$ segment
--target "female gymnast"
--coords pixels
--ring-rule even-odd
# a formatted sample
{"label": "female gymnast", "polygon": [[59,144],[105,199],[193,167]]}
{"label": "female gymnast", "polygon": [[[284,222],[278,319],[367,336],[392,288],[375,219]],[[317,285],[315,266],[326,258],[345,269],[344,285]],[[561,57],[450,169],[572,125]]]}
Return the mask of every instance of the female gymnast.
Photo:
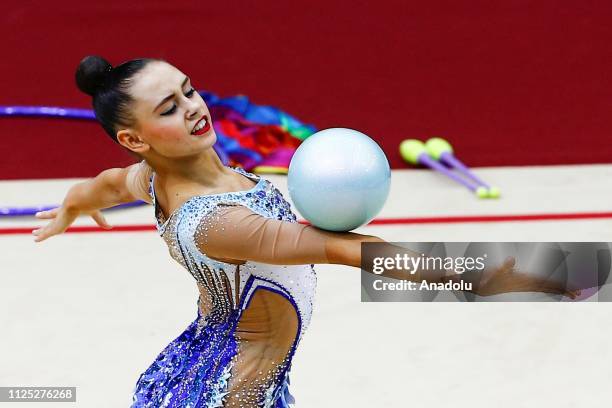
{"label": "female gymnast", "polygon": [[[288,390],[291,362],[297,346],[309,324],[316,281],[314,264],[330,263],[361,267],[361,242],[387,242],[377,237],[349,232],[331,232],[298,223],[288,203],[270,181],[236,167],[225,167],[212,147],[216,138],[208,108],[186,75],[167,62],[157,59],[135,59],[113,67],[102,57],[88,56],[81,61],[76,72],[76,81],[79,89],[91,96],[97,120],[114,141],[138,156],[141,162],[124,168],[107,169],[94,178],[72,186],[59,208],[38,213],[37,218],[50,220],[46,225],[33,231],[36,243],[63,232],[81,215],[89,215],[103,228],[111,228],[99,210],[139,199],[153,205],[158,233],[168,246],[170,255],[194,277],[199,290],[198,315],[182,334],[170,343],[136,382],[132,407],[287,407],[294,402]],[[514,291],[538,291],[558,293],[573,297],[574,293],[516,272],[510,260],[490,273],[473,291],[485,295]],[[453,271],[422,270],[413,275],[394,272],[390,277],[420,281],[443,282],[459,278]],[[400,247],[385,243],[386,250],[393,251]]]}

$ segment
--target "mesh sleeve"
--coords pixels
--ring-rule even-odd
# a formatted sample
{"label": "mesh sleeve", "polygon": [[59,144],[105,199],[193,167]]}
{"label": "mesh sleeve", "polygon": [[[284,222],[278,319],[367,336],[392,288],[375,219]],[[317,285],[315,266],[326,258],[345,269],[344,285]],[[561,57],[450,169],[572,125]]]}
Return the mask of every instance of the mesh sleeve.
{"label": "mesh sleeve", "polygon": [[131,194],[135,197],[152,205],[152,199],[149,192],[149,181],[153,170],[144,160],[139,163],[130,166],[126,179],[126,187]]}
{"label": "mesh sleeve", "polygon": [[199,250],[211,258],[258,262],[281,265],[318,264],[329,263],[328,255],[326,251],[328,241],[337,234],[309,225],[267,218],[256,213],[243,205],[218,205],[201,220],[196,230],[194,238]]}

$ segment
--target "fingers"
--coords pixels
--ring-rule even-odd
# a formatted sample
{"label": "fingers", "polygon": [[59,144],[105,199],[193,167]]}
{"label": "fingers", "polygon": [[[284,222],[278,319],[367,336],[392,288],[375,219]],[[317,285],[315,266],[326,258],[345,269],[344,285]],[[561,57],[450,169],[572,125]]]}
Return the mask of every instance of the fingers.
{"label": "fingers", "polygon": [[96,222],[99,226],[105,229],[112,229],[112,226],[108,223],[103,215],[100,211],[97,211],[92,214],[92,217]]}
{"label": "fingers", "polygon": [[514,257],[507,257],[504,262],[504,267],[511,268],[512,268],[515,266],[516,262],[516,258]]}
{"label": "fingers", "polygon": [[53,209],[44,211],[40,211],[35,214],[35,217],[41,219],[51,219],[56,217],[59,211],[59,207]]}
{"label": "fingers", "polygon": [[40,242],[46,239],[47,237],[43,234],[42,233],[42,229],[35,229],[37,230],[33,230],[32,233],[35,236],[34,241],[35,242]]}
{"label": "fingers", "polygon": [[515,272],[514,268],[516,263],[516,261],[514,257],[507,257],[504,261],[502,265],[497,269],[497,273],[500,274],[505,275],[509,275]]}
{"label": "fingers", "polygon": [[556,287],[556,293],[566,297],[569,297],[571,299],[575,299],[580,296],[582,290],[578,289],[569,289],[563,285],[564,286],[560,286]]}
{"label": "fingers", "polygon": [[62,207],[58,207],[53,209],[36,213],[35,216],[40,219],[53,219],[48,224],[32,231],[32,233],[35,237],[34,242],[41,242],[52,236],[64,232],[72,222],[76,216],[69,215],[66,211],[62,211]]}
{"label": "fingers", "polygon": [[[46,226],[35,229],[31,232],[35,237],[34,242],[41,242],[52,236],[60,234],[66,231],[76,218],[77,218],[78,214],[71,214],[64,212],[60,212],[59,209],[54,209],[47,211],[42,211],[36,214],[37,217],[41,219],[53,219]],[[100,211],[95,211],[90,214],[97,224],[104,229],[112,229],[112,227],[106,220]]]}
{"label": "fingers", "polygon": [[549,282],[542,284],[541,292],[543,292],[561,295],[567,297],[571,299],[575,299],[580,296],[582,290],[578,289],[572,290],[568,289],[564,286],[555,285],[550,287]]}
{"label": "fingers", "polygon": [[578,290],[570,291],[569,290],[564,293],[563,295],[572,299],[575,299],[580,296],[581,292],[579,289]]}
{"label": "fingers", "polygon": [[51,224],[50,224],[46,226],[38,229],[33,230],[32,233],[35,237],[34,242],[39,242],[43,241],[52,236],[62,232],[63,231],[56,230],[58,229]]}

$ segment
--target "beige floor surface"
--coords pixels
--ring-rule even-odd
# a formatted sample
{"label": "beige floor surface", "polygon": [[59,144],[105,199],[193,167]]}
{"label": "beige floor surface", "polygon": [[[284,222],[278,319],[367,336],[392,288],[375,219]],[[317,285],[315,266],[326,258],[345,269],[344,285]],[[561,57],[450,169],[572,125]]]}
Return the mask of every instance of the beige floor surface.
{"label": "beige floor surface", "polygon": [[[295,356],[291,373],[291,391],[300,407],[456,407],[461,408],[608,407],[612,398],[612,332],[610,303],[360,303],[359,269],[345,266],[317,265],[318,287],[313,321]],[[129,407],[130,394],[138,376],[170,341],[179,335],[196,316],[197,291],[191,276],[170,258],[164,243],[154,232],[66,234],[35,245],[30,235],[0,235],[0,386],[77,386],[77,404],[52,404],[56,407]],[[455,215],[590,212],[610,211],[612,200],[612,165],[481,168],[478,173],[503,189],[504,197],[497,201],[481,201],[436,174],[423,170],[393,171],[391,196],[379,217],[417,217]],[[595,220],[367,226],[356,230],[392,241],[612,241],[612,219]],[[4,205],[59,204],[67,188],[77,180],[0,181],[0,204]],[[153,224],[150,206],[107,213],[112,224]],[[40,221],[23,218],[0,221],[0,228],[39,225]],[[285,177],[264,175],[287,196]],[[41,406],[22,402],[18,407]],[[91,224],[90,220],[81,219],[78,224]]]}

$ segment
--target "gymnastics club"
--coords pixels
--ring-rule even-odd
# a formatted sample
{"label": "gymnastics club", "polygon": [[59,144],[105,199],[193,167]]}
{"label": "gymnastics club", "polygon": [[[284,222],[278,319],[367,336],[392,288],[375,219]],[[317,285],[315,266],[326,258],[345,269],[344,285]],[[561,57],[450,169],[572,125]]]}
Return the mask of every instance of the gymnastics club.
{"label": "gymnastics club", "polygon": [[475,193],[480,198],[486,198],[486,188],[477,185],[458,176],[437,161],[430,157],[423,142],[415,139],[406,139],[400,143],[400,156],[409,163],[417,165],[421,164],[433,169],[445,175],[463,185]]}
{"label": "gymnastics club", "polygon": [[448,166],[456,169],[469,178],[486,189],[484,193],[488,198],[500,198],[500,192],[499,188],[490,186],[481,179],[475,174],[464,164],[454,156],[452,147],[449,142],[441,138],[431,138],[425,143],[425,147],[430,156],[436,160],[440,161]]}

